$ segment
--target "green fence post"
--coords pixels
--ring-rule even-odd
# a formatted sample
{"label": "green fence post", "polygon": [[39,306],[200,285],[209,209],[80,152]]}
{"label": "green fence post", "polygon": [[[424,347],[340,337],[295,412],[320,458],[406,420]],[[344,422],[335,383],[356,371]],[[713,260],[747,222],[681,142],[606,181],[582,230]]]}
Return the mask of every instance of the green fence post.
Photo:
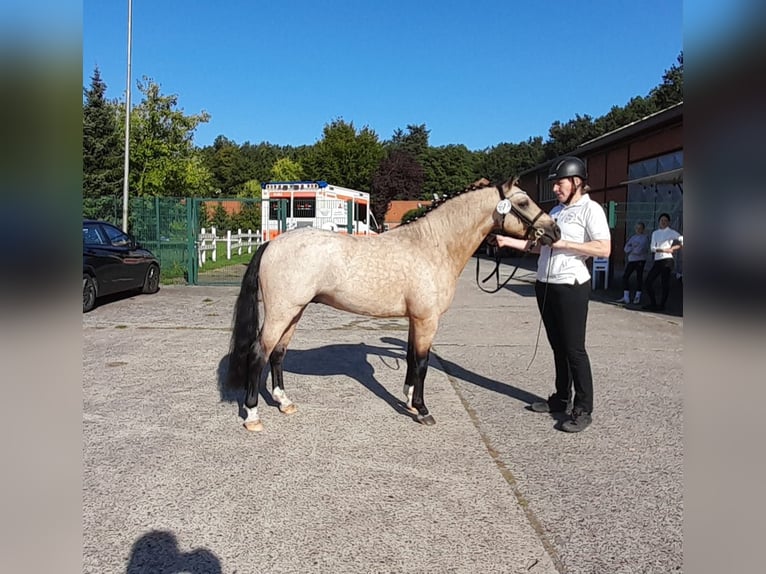
{"label": "green fence post", "polygon": [[347,200],[347,231],[348,235],[353,235],[353,226],[354,204],[353,200]]}
{"label": "green fence post", "polygon": [[610,200],[608,208],[608,217],[609,227],[613,230],[616,226],[616,202]]}
{"label": "green fence post", "polygon": [[196,253],[196,239],[195,234],[196,226],[194,208],[194,199],[186,197],[187,217],[187,250],[188,254],[187,275],[187,280],[189,284],[196,285],[197,279],[197,271],[196,264],[197,260]]}

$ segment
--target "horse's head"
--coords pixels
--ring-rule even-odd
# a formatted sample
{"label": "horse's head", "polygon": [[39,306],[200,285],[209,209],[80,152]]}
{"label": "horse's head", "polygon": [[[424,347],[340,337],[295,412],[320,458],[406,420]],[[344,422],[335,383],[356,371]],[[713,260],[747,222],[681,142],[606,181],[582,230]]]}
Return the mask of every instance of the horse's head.
{"label": "horse's head", "polygon": [[528,196],[526,192],[516,185],[518,179],[512,178],[498,188],[502,197],[498,204],[493,216],[496,228],[506,235],[539,241],[544,244],[549,245],[559,240],[561,236],[559,228],[551,216],[546,213]]}

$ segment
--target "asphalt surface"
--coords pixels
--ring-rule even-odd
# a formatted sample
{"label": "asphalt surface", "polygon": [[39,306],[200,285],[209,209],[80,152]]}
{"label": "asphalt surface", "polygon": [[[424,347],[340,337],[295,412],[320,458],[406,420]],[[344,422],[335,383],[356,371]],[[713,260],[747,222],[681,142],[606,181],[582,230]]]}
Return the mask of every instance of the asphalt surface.
{"label": "asphalt surface", "polygon": [[[683,452],[682,317],[632,310],[608,303],[613,293],[594,292],[588,327],[588,348],[594,372],[595,402],[592,426],[578,435],[559,431],[557,419],[524,408],[552,391],[553,359],[539,321],[529,270],[520,269],[506,288],[495,294],[482,293],[476,285],[473,259],[461,276],[454,303],[442,321],[433,350],[424,398],[438,424],[422,427],[401,411],[407,329],[404,319],[376,320],[315,305],[306,310],[285,361],[285,390],[299,408],[295,415],[282,415],[270,400],[261,399],[262,434],[244,431],[237,402],[241,397],[219,385],[226,368],[232,311],[238,287],[163,286],[158,294],[111,299],[83,317],[83,573],[365,573],[370,572],[529,573],[665,573],[682,571]],[[483,261],[481,274],[490,273],[489,261]],[[503,265],[501,278],[512,269]]]}

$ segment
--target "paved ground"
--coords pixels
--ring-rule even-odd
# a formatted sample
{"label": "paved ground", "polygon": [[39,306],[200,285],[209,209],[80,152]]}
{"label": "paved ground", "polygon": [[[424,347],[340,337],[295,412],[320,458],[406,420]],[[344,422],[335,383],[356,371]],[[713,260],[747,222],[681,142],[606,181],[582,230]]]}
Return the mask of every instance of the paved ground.
{"label": "paved ground", "polygon": [[264,433],[246,433],[238,416],[237,396],[218,385],[225,367],[236,287],[164,286],[158,294],[113,300],[83,317],[84,573],[240,573],[344,572],[655,573],[682,571],[682,317],[632,311],[596,300],[591,302],[588,341],[597,390],[593,426],[578,436],[560,432],[554,418],[525,410],[528,403],[552,391],[552,358],[539,322],[528,271],[522,269],[504,291],[490,296],[476,287],[472,260],[460,279],[454,304],[445,316],[437,336],[426,385],[426,401],[438,425],[424,428],[399,411],[405,366],[406,324],[403,320],[373,320],[314,305],[306,311],[286,360],[286,389],[300,410],[294,416],[281,415],[275,407],[263,407]]}

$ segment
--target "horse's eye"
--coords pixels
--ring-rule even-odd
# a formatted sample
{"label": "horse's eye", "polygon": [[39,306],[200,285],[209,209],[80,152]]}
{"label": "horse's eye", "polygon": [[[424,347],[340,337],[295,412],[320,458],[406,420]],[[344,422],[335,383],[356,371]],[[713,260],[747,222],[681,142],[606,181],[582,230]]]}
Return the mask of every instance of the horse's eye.
{"label": "horse's eye", "polygon": [[529,207],[529,200],[522,200],[519,202],[519,206],[521,209],[525,209]]}

